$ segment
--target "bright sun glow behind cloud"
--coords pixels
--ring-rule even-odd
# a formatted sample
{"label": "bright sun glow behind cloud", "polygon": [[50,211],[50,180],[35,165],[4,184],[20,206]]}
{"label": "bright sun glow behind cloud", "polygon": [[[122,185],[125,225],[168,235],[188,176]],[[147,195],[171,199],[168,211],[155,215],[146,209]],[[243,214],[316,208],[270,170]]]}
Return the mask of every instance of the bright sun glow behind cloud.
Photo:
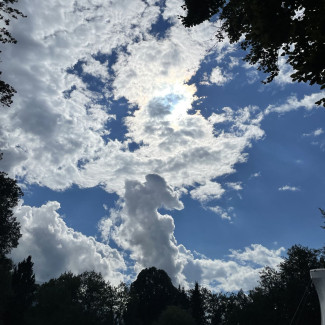
{"label": "bright sun glow behind cloud", "polygon": [[161,91],[156,91],[151,99],[156,98],[162,98],[166,105],[170,107],[169,109],[170,113],[165,115],[165,119],[169,121],[171,125],[175,130],[179,129],[179,121],[183,119],[187,114],[188,110],[191,109],[193,101],[196,99],[195,92],[196,94],[196,88],[194,84],[191,85],[175,83],[174,84],[167,86]]}

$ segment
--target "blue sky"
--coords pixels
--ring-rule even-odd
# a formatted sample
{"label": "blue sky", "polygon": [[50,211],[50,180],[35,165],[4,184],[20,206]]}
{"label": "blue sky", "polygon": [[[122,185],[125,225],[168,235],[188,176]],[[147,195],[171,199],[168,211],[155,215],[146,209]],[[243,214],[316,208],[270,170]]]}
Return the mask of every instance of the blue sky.
{"label": "blue sky", "polygon": [[15,213],[21,224],[22,238],[12,257],[16,262],[32,254],[37,279],[42,282],[69,270],[76,273],[94,269],[114,284],[131,281],[142,268],[153,266],[166,269],[175,285],[191,286],[195,280],[214,290],[249,290],[257,284],[259,271],[266,265],[275,267],[294,243],[320,249],[325,242],[319,207],[324,207],[324,157],[325,153],[324,108],[315,106],[315,102],[323,96],[318,87],[292,83],[290,77],[291,71],[283,58],[279,59],[280,74],[271,84],[263,85],[264,75],[242,61],[243,53],[236,44],[216,43],[216,24],[207,22],[186,30],[177,18],[182,12],[182,1],[122,1],[82,0],[71,3],[62,3],[56,0],[43,4],[31,0],[20,3],[20,9],[29,17],[13,22],[11,31],[18,41],[16,45],[6,45],[3,52],[3,78],[18,90],[11,109],[1,109],[2,124],[0,142],[4,158],[0,163],[3,170],[19,180],[25,195]]}

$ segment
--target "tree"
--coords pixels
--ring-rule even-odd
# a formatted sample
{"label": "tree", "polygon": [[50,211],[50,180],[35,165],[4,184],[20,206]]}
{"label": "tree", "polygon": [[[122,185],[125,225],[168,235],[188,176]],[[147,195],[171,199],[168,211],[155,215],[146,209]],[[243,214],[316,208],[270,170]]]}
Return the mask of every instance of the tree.
{"label": "tree", "polygon": [[154,325],[194,325],[196,324],[194,320],[191,315],[181,308],[176,306],[168,306],[162,313],[159,318],[157,322],[154,323]]}
{"label": "tree", "polygon": [[259,286],[249,292],[249,298],[245,308],[242,312],[241,317],[246,319],[246,324],[256,323],[267,324],[306,324],[315,325],[320,323],[320,314],[318,298],[315,288],[311,285],[310,272],[311,269],[323,267],[323,251],[311,249],[298,245],[293,245],[287,252],[287,257],[280,264],[278,270],[268,267],[263,270],[261,274]]}
{"label": "tree", "polygon": [[[19,15],[22,17],[26,17],[22,12],[10,6],[19,1],[17,0],[0,0],[0,21],[3,21],[5,26],[0,28],[0,42],[4,44],[9,43],[16,44],[17,41],[8,30],[7,26],[9,26],[11,19],[17,19]],[[8,107],[13,103],[12,98],[16,91],[12,86],[0,79],[0,103],[4,106]],[[0,70],[0,76],[2,73]]]}
{"label": "tree", "polygon": [[[3,324],[3,319],[6,307],[6,303],[12,294],[11,279],[12,274],[11,273],[13,265],[12,260],[5,256],[14,248],[17,247],[19,238],[21,237],[20,230],[20,226],[15,217],[12,210],[18,203],[19,199],[23,194],[16,181],[8,177],[6,173],[0,171],[0,324]],[[0,161],[2,158],[2,153],[0,153]]]}
{"label": "tree", "polygon": [[224,319],[225,315],[225,307],[224,300],[225,302],[224,295],[221,293],[212,293],[210,292],[209,296],[208,296],[206,301],[208,306],[207,311],[208,318],[209,322],[209,324],[213,325],[217,325],[222,324],[222,320]]}
{"label": "tree", "polygon": [[36,289],[35,280],[35,275],[33,269],[33,264],[31,256],[29,256],[25,259],[16,266],[14,268],[12,276],[12,287],[17,300],[19,300],[19,304],[21,308],[27,309],[32,305],[34,294]]}
{"label": "tree", "polygon": [[104,280],[101,274],[94,271],[88,272],[86,271],[79,276],[81,281],[78,296],[78,300],[81,304],[83,309],[84,321],[88,324],[99,324],[114,325],[114,312],[115,296],[115,292],[111,285]]}
{"label": "tree", "polygon": [[[323,90],[325,86],[325,32],[325,0],[274,0],[270,1],[250,0],[186,0],[183,9],[188,11],[186,16],[180,16],[184,26],[189,27],[199,24],[215,16],[219,19],[220,26],[216,35],[219,42],[227,36],[231,43],[239,42],[241,48],[249,53],[243,59],[253,65],[257,64],[257,69],[269,74],[264,83],[269,83],[279,74],[278,58],[283,55],[295,71],[291,76],[293,81],[309,83],[310,85],[319,84]],[[315,103],[325,105],[325,97]]]}
{"label": "tree", "polygon": [[[320,208],[319,209],[321,213],[323,218],[325,219],[325,210],[324,210]],[[325,229],[325,226],[321,226],[321,228]]]}
{"label": "tree", "polygon": [[58,279],[52,279],[41,285],[36,294],[35,306],[31,310],[29,314],[29,320],[28,324],[43,324],[54,325],[58,324],[67,325],[78,325],[83,324],[82,308],[78,300],[78,294],[80,286],[80,277],[76,276],[69,272],[62,274]]}
{"label": "tree", "polygon": [[204,303],[202,295],[200,291],[199,286],[197,282],[195,282],[195,286],[193,290],[190,291],[190,305],[191,315],[193,316],[196,325],[203,325],[205,322],[204,307]]}
{"label": "tree", "polygon": [[[17,247],[19,238],[21,237],[20,230],[20,226],[15,217],[13,213],[13,208],[18,204],[18,200],[24,195],[21,190],[17,184],[16,180],[9,178],[7,174],[0,171],[0,256],[2,256],[9,253],[13,248]],[[2,157],[2,154],[0,154],[0,161]]]}
{"label": "tree", "polygon": [[31,260],[31,256],[28,256],[28,258],[19,263],[14,267],[11,279],[12,295],[8,301],[6,315],[7,319],[6,324],[14,325],[17,324],[17,325],[25,323],[25,315],[27,311],[32,305],[36,288],[35,280],[35,276],[33,270],[33,264],[34,264]]}
{"label": "tree", "polygon": [[115,289],[115,293],[114,314],[114,324],[124,324],[124,319],[126,314],[127,306],[129,302],[130,298],[129,292],[129,288],[125,283],[121,282]]}
{"label": "tree", "polygon": [[59,278],[51,280],[41,285],[36,295],[35,305],[31,310],[29,314],[29,324],[42,324],[83,325],[103,325],[122,324],[114,320],[115,303],[116,299],[115,290],[111,285],[104,280],[101,274],[93,271],[87,271],[79,275],[73,275],[71,272],[62,274]]}
{"label": "tree", "polygon": [[246,321],[247,307],[247,303],[249,299],[241,289],[237,294],[233,293],[220,293],[214,294],[210,293],[205,300],[207,305],[207,316],[208,324],[215,325],[225,325],[252,324],[248,321]]}
{"label": "tree", "polygon": [[4,324],[6,309],[8,300],[11,298],[12,294],[11,279],[12,263],[11,259],[10,259],[3,255],[0,255],[0,325]]}
{"label": "tree", "polygon": [[142,270],[139,274],[136,280],[130,285],[130,300],[127,308],[126,321],[127,324],[137,325],[138,324],[148,325],[155,321],[164,309],[169,305],[175,305],[178,297],[178,290],[173,285],[170,278],[165,271],[153,267]]}
{"label": "tree", "polygon": [[182,289],[180,285],[179,284],[178,291],[178,292],[176,304],[178,306],[182,309],[187,310],[189,310],[190,304],[189,298],[183,286]]}
{"label": "tree", "polygon": [[234,325],[261,324],[270,325],[303,324],[316,325],[320,324],[320,315],[319,304],[317,294],[315,289],[311,283],[310,274],[310,269],[319,268],[323,267],[323,251],[311,249],[299,245],[295,245],[288,249],[286,258],[279,265],[276,269],[269,267],[265,267],[260,275],[259,285],[252,290],[247,294],[241,290],[236,293],[220,293],[207,295],[208,307],[207,309],[208,323],[212,325]]}

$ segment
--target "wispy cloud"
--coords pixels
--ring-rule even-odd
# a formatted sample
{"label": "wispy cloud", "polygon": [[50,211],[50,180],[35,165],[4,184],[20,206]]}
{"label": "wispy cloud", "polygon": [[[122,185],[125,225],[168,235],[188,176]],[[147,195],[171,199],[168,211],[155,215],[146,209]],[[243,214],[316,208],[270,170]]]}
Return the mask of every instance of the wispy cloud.
{"label": "wispy cloud", "polygon": [[312,136],[315,137],[319,136],[324,133],[324,130],[321,128],[319,128],[309,133],[304,133],[303,136],[308,137]]}
{"label": "wispy cloud", "polygon": [[211,72],[210,76],[205,72],[203,75],[202,81],[199,83],[202,85],[210,85],[214,84],[219,86],[223,86],[224,85],[232,80],[233,76],[231,73],[224,72],[220,67],[215,67]]}
{"label": "wispy cloud", "polygon": [[230,189],[238,191],[243,189],[242,186],[241,182],[227,182],[226,184]]}
{"label": "wispy cloud", "polygon": [[208,207],[209,210],[215,213],[221,217],[223,219],[231,221],[232,220],[232,216],[231,213],[233,212],[233,208],[228,208],[227,210],[219,206],[215,206],[213,207]]}
{"label": "wispy cloud", "polygon": [[286,185],[285,186],[279,187],[278,190],[281,191],[291,191],[293,192],[300,191],[300,188],[298,187]]}
{"label": "wispy cloud", "polygon": [[261,172],[257,172],[252,174],[251,173],[250,178],[254,178],[261,177]]}
{"label": "wispy cloud", "polygon": [[229,69],[233,69],[235,67],[239,65],[240,59],[239,57],[235,57],[231,56],[229,57],[230,61],[228,65],[229,67]]}
{"label": "wispy cloud", "polygon": [[289,97],[286,102],[277,106],[278,105],[270,105],[266,108],[265,113],[266,114],[273,113],[271,112],[282,113],[286,113],[290,111],[296,110],[300,108],[305,108],[306,110],[310,110],[320,107],[314,103],[324,97],[325,92],[320,92],[318,93],[314,93],[310,95],[306,95],[300,100],[294,95]]}
{"label": "wispy cloud", "polygon": [[232,254],[230,256],[244,262],[252,262],[261,265],[266,265],[275,267],[282,261],[281,254],[286,250],[282,247],[277,250],[271,251],[259,244],[252,244],[251,247],[246,247],[244,251],[238,250],[230,250]]}

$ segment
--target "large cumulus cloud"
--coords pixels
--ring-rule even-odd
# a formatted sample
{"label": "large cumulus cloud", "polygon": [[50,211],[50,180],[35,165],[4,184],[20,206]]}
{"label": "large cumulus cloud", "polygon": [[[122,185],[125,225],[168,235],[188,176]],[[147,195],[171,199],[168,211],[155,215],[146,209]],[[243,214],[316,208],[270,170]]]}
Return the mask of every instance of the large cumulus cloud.
{"label": "large cumulus cloud", "polygon": [[[176,193],[166,184],[165,180],[158,175],[154,174],[150,174],[146,176],[146,182],[142,184],[137,181],[126,181],[125,188],[125,200],[121,210],[118,214],[121,224],[112,228],[112,239],[122,248],[131,252],[131,258],[136,261],[136,269],[140,270],[145,267],[155,266],[165,270],[172,278],[176,282],[180,275],[182,266],[178,259],[178,252],[177,243],[173,233],[175,227],[173,218],[170,215],[158,213],[158,209],[163,208],[170,210],[183,208],[183,204],[179,200]],[[105,226],[101,228],[105,231]]]}
{"label": "large cumulus cloud", "polygon": [[77,274],[87,270],[94,270],[97,272],[101,272],[105,279],[110,281],[116,285],[121,281],[126,279],[123,275],[123,271],[127,269],[122,255],[116,250],[107,245],[97,241],[95,238],[86,236],[68,227],[62,217],[57,211],[61,207],[58,202],[52,201],[40,207],[32,207],[24,205],[19,206],[15,212],[15,215],[20,223],[22,236],[19,242],[19,246],[12,251],[12,257],[15,262],[19,262],[31,254],[35,264],[34,269],[38,281],[46,281],[53,277],[57,277],[62,273],[66,271],[71,271]]}
{"label": "large cumulus cloud", "polygon": [[[204,186],[211,178],[232,170],[235,163],[243,160],[242,152],[254,137],[260,138],[260,130],[253,136],[227,134],[214,137],[214,128],[201,114],[188,114],[195,96],[196,86],[185,84],[198,70],[204,57],[213,44],[214,25],[206,23],[193,29],[184,29],[176,18],[182,1],[167,1],[163,8],[153,1],[114,1],[108,2],[83,0],[70,3],[55,1],[40,4],[31,0],[20,4],[21,10],[29,16],[13,26],[12,33],[18,38],[18,45],[5,48],[3,60],[11,63],[4,67],[4,78],[16,88],[18,92],[11,110],[1,112],[2,124],[0,146],[5,154],[1,165],[12,175],[23,177],[26,182],[47,186],[53,189],[65,189],[74,183],[86,188],[102,183],[108,191],[123,194],[125,179],[138,174],[138,181],[150,172],[162,174],[174,186],[192,185],[196,182]],[[106,125],[116,117],[110,111],[116,100],[123,97],[140,109],[124,120],[128,130],[124,140],[116,140]],[[158,39],[150,34],[150,29],[160,16],[170,21],[170,27],[164,39]],[[102,81],[100,92],[90,88],[86,76]],[[225,41],[216,50],[226,52],[234,49]],[[140,145],[140,149],[132,152],[127,147],[131,140]],[[80,62],[81,73],[71,73],[71,67]],[[97,54],[106,56],[102,62],[95,58]],[[128,107],[119,106],[126,116]],[[109,57],[114,52],[117,60]],[[205,170],[216,171],[205,175]],[[166,108],[171,114],[162,114]],[[168,105],[168,98],[175,98]],[[230,158],[221,163],[225,156]]]}
{"label": "large cumulus cloud", "polygon": [[179,199],[178,193],[171,188],[162,177],[156,174],[148,174],[145,182],[133,181],[125,181],[125,198],[121,205],[120,209],[112,210],[110,217],[102,220],[100,227],[103,238],[107,241],[114,240],[117,245],[130,253],[130,257],[135,261],[135,270],[139,271],[145,267],[155,266],[166,270],[171,277],[175,285],[182,285],[188,287],[197,281],[214,290],[222,290],[229,291],[242,289],[247,290],[257,285],[259,273],[265,265],[276,267],[281,261],[281,255],[285,248],[272,250],[255,243],[243,251],[232,250],[226,260],[211,259],[198,253],[189,251],[183,244],[178,244],[174,235],[174,220],[170,215],[161,213],[157,210],[163,208],[169,210],[182,209],[183,205]]}

